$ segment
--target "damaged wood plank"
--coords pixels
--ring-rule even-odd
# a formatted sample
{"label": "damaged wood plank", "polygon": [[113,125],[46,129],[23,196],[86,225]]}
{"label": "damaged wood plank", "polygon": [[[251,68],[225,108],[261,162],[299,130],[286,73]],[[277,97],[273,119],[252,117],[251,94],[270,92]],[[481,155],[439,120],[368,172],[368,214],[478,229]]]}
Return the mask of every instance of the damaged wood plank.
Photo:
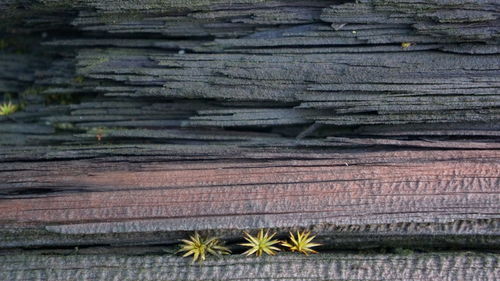
{"label": "damaged wood plank", "polygon": [[[368,225],[382,223],[431,222],[447,222],[464,219],[498,219],[499,189],[498,151],[492,150],[464,151],[419,151],[338,153],[328,153],[296,155],[294,160],[287,160],[287,154],[247,152],[239,155],[228,152],[217,156],[222,160],[166,161],[170,155],[153,157],[103,158],[63,161],[54,159],[44,164],[42,159],[32,163],[12,161],[2,164],[2,197],[0,222],[4,227],[43,226],[52,231],[70,234],[82,234],[151,231],[182,231],[210,229],[244,229],[266,227],[308,226],[325,223],[341,225],[350,224]],[[33,165],[40,167],[38,171],[31,169]]]}
{"label": "damaged wood plank", "polygon": [[[0,143],[6,145],[93,144],[94,135],[105,135],[115,144],[148,141],[159,143],[174,143],[185,137],[193,141],[227,144],[277,146],[358,146],[349,138],[370,137],[352,134],[360,126],[392,126],[395,133],[392,137],[385,136],[370,145],[403,143],[421,148],[423,140],[452,142],[458,147],[461,142],[471,141],[476,144],[462,148],[486,148],[498,140],[494,130],[481,130],[482,134],[437,136],[433,134],[416,136],[396,135],[403,127],[435,123],[440,127],[460,123],[462,131],[475,132],[477,126],[499,121],[498,9],[493,1],[443,1],[437,2],[397,1],[235,1],[193,1],[145,2],[140,5],[120,0],[120,13],[111,8],[116,2],[104,5],[95,1],[68,3],[61,1],[43,1],[40,6],[23,3],[33,19],[14,23],[16,28],[29,30],[36,21],[48,23],[57,19],[53,14],[66,13],[74,19],[61,18],[59,23],[48,24],[46,34],[35,40],[31,51],[47,55],[45,63],[26,67],[24,63],[29,57],[12,61],[14,48],[8,45],[0,65],[9,70],[0,81],[16,102],[27,105],[24,110],[9,117],[0,117],[6,136]],[[268,133],[267,141],[251,138],[227,141],[214,135],[233,135],[241,132],[251,135]],[[43,134],[30,130],[35,126],[51,127],[54,133]],[[66,32],[57,33],[48,26],[62,26],[79,36],[69,36]],[[27,99],[24,93],[39,89]],[[313,123],[315,130],[302,135]],[[332,137],[346,142],[331,142]],[[11,129],[26,125],[27,129]],[[6,2],[5,7],[17,9]]]}
{"label": "damaged wood plank", "polygon": [[[260,280],[307,279],[498,280],[498,250],[500,246],[500,125],[499,7],[495,0],[444,0],[440,1],[402,0],[215,0],[122,1],[10,0],[0,2],[0,102],[11,101],[19,107],[17,113],[0,115],[0,280],[94,280],[116,278],[123,280]],[[262,228],[277,232],[277,239],[285,239],[288,232],[303,228],[317,234],[321,254],[307,258],[287,253],[262,259],[241,257],[242,230],[253,231]],[[203,266],[193,266],[173,254],[180,240],[195,231],[223,238],[234,254],[221,260],[210,260]]]}
{"label": "damaged wood plank", "polygon": [[139,257],[120,255],[72,255],[68,256],[19,254],[0,257],[5,269],[0,272],[0,278],[7,280],[31,280],[35,279],[52,280],[100,280],[114,278],[121,280],[198,280],[267,280],[288,280],[292,279],[309,280],[390,280],[394,279],[413,280],[497,280],[500,276],[497,254],[466,253],[459,255],[448,252],[435,254],[383,255],[330,254],[307,257],[296,256],[287,254],[274,257],[258,258],[233,257],[207,261],[205,266],[191,265],[187,262],[174,257],[148,255]]}

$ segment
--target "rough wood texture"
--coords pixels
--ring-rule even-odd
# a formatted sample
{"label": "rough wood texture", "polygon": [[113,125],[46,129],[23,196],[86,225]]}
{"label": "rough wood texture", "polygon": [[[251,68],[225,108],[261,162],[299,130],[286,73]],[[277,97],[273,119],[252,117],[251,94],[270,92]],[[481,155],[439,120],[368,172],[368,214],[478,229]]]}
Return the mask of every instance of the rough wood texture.
{"label": "rough wood texture", "polygon": [[[0,116],[0,265],[0,280],[58,280],[85,279],[154,280],[199,279],[200,274],[208,280],[349,279],[458,280],[498,280],[498,254],[463,254],[466,249],[497,251],[500,247],[500,124],[499,3],[495,0],[338,0],[191,0],[139,1],[124,0],[9,0],[0,2],[0,101],[9,100],[24,107],[10,116]],[[412,254],[408,256],[323,254],[311,259],[285,255],[270,259],[245,259],[234,255],[225,260],[210,262],[206,267],[190,266],[171,256],[156,256],[163,248],[174,249],[178,239],[195,230],[222,236],[237,253],[242,230],[262,228],[273,228],[281,238],[291,229],[306,228],[317,233],[323,252],[393,249],[458,250],[444,254]],[[75,246],[83,247],[87,256],[59,256]]]}
{"label": "rough wood texture", "polygon": [[[148,142],[175,143],[182,142],[277,146],[355,146],[372,145],[416,147],[497,148],[499,112],[499,9],[496,1],[358,1],[354,4],[343,1],[161,1],[145,1],[138,5],[132,1],[103,2],[84,0],[73,4],[62,1],[43,1],[38,5],[28,6],[24,20],[12,21],[16,32],[28,32],[34,42],[26,54],[0,56],[0,65],[8,70],[0,78],[0,91],[15,93],[21,102],[29,100],[26,109],[8,118],[0,117],[0,131],[7,135],[0,142],[7,145],[75,144],[95,141],[96,132],[114,143]],[[381,135],[363,142],[358,139],[373,137],[363,133],[375,125],[385,125],[394,135]],[[417,126],[424,126],[419,135],[404,133],[415,130]],[[12,5],[9,15],[23,12]],[[16,52],[15,48],[7,45],[6,52]],[[43,54],[44,59],[33,57],[32,53]],[[432,143],[419,142],[422,138]]]}
{"label": "rough wood texture", "polygon": [[[322,233],[373,236],[387,236],[374,244],[386,243],[396,236],[422,237],[432,234],[450,235],[455,239],[473,234],[472,239],[456,243],[464,247],[483,244],[485,238],[491,246],[499,244],[494,237],[498,235],[499,177],[499,152],[486,150],[416,151],[376,152],[358,151],[340,153],[301,151],[242,150],[216,147],[210,151],[205,147],[192,151],[182,151],[183,147],[150,145],[142,149],[122,148],[126,156],[119,156],[119,150],[113,151],[113,156],[100,155],[95,149],[72,150],[74,159],[56,159],[61,155],[68,157],[65,151],[51,150],[23,155],[17,151],[9,151],[16,157],[0,165],[0,174],[5,180],[2,186],[0,208],[2,212],[0,223],[7,229],[43,229],[53,234],[88,235],[113,233],[168,232],[226,229],[234,234],[224,233],[229,237],[236,238],[238,229],[312,227]],[[8,247],[39,244],[46,245],[44,239],[16,235],[7,231],[2,244]],[[119,243],[122,235],[103,240]],[[53,244],[68,243],[64,240],[56,241],[47,237]],[[416,243],[422,245],[434,243],[429,240]],[[157,156],[144,156],[152,152]]]}
{"label": "rough wood texture", "polygon": [[51,280],[55,281],[82,280],[271,280],[451,280],[498,280],[500,276],[500,268],[498,262],[498,255],[489,254],[466,253],[459,255],[452,253],[442,253],[440,254],[421,254],[408,256],[392,255],[363,255],[341,254],[306,257],[288,255],[260,258],[248,258],[238,257],[216,261],[208,261],[205,266],[191,265],[177,258],[154,256],[144,256],[140,257],[113,255],[108,256],[90,255],[56,256],[14,255],[0,258],[5,270],[0,273],[2,280]]}
{"label": "rough wood texture", "polygon": [[[265,154],[250,158],[204,161],[152,162],[153,158],[124,158],[128,163],[117,158],[89,160],[38,162],[39,171],[30,170],[31,163],[15,162],[3,164],[2,178],[6,179],[2,189],[2,197],[10,199],[0,203],[2,214],[0,221],[3,225],[39,225],[50,224],[50,229],[74,233],[111,232],[132,230],[185,230],[221,228],[304,226],[321,223],[344,224],[364,224],[410,222],[433,222],[460,219],[495,218],[498,214],[500,179],[496,175],[500,174],[499,164],[500,154],[495,151],[435,151],[429,152],[407,152],[363,153],[350,155],[322,153],[320,159],[281,160],[282,156],[277,152],[274,160]],[[126,222],[134,220],[146,220],[141,224]],[[165,219],[161,223],[152,219]]]}

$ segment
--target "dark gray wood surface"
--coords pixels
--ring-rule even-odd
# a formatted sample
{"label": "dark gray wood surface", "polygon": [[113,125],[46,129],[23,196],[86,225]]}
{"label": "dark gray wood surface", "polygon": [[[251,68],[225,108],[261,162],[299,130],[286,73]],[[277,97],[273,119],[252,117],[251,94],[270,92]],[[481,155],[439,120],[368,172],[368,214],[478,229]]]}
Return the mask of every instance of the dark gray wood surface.
{"label": "dark gray wood surface", "polygon": [[[449,280],[498,280],[498,263],[500,208],[500,50],[500,6],[496,0],[360,0],[356,1],[178,0],[117,1],[5,0],[0,2],[0,105],[8,100],[22,107],[14,114],[0,117],[0,280]],[[289,230],[309,229],[319,236],[320,254],[310,257],[288,254],[262,258],[240,258],[242,231],[269,227],[283,239]],[[194,266],[172,254],[180,239],[195,231],[222,237],[235,255]]]}

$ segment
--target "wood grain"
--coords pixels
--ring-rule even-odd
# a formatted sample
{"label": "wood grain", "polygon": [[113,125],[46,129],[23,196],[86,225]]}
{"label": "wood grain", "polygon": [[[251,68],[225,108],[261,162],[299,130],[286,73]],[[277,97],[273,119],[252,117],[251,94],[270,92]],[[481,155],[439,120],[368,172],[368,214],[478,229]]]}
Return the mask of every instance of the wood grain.
{"label": "wood grain", "polygon": [[[125,0],[34,1],[0,0],[0,100],[22,105],[21,110],[0,119],[0,280],[419,280],[499,280],[498,253],[500,246],[500,84],[499,45],[500,31],[498,1],[443,0],[437,1],[405,0],[195,0],[135,1]],[[253,259],[233,255],[222,260],[211,260],[204,266],[190,266],[186,261],[162,252],[177,248],[178,240],[195,231],[220,237],[238,254],[242,230],[252,231],[268,227],[283,239],[290,230],[305,229],[315,232],[323,254],[308,258],[286,254],[271,258]],[[398,249],[414,249],[409,255],[372,254],[394,252]]]}
{"label": "wood grain", "polygon": [[441,253],[437,254],[415,254],[407,256],[395,255],[322,254],[309,257],[286,254],[273,257],[253,258],[246,258],[238,256],[219,260],[209,260],[203,265],[190,265],[188,261],[179,257],[161,256],[83,255],[62,256],[46,255],[20,255],[0,256],[3,269],[0,273],[1,280],[50,280],[54,281],[85,280],[249,280],[450,280],[491,281],[500,279],[499,255],[495,254],[466,253],[458,255],[454,253]]}
{"label": "wood grain", "polygon": [[[25,109],[8,117],[0,116],[0,145],[23,146],[109,143],[114,144],[146,143],[219,144],[261,147],[364,147],[368,146],[476,149],[497,149],[498,139],[500,67],[498,63],[499,15],[496,0],[390,1],[273,0],[163,1],[107,1],[82,0],[78,2],[51,0],[36,4],[26,0],[22,9],[9,0],[1,6],[6,12],[0,15],[5,21],[8,43],[0,58],[0,95],[12,94],[14,102],[28,105]],[[375,126],[387,126],[393,135],[381,135],[377,138],[363,132]],[[24,52],[17,51],[15,41],[27,41]],[[405,134],[418,126],[428,126],[419,134]]]}
{"label": "wood grain", "polygon": [[500,189],[499,152],[495,151],[406,151],[347,154],[322,152],[320,159],[314,159],[315,154],[301,154],[302,159],[280,159],[289,155],[257,153],[237,159],[197,161],[160,161],[156,158],[143,157],[118,159],[113,157],[90,160],[35,162],[40,171],[32,170],[33,163],[26,162],[10,162],[1,165],[15,170],[0,172],[3,179],[0,223],[4,226],[44,226],[52,231],[71,234],[90,233],[197,230],[218,228],[225,229],[244,229],[248,228],[306,226],[325,223],[342,225],[351,224],[365,225],[387,223],[430,222],[445,222],[468,219],[494,219],[499,217]]}

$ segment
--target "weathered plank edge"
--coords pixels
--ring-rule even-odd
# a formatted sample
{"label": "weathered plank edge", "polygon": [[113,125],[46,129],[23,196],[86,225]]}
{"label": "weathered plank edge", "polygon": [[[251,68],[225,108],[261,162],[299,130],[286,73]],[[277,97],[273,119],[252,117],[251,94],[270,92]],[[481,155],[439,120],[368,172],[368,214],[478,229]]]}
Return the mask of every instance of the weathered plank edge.
{"label": "weathered plank edge", "polygon": [[166,255],[127,256],[121,255],[71,255],[67,256],[47,255],[18,255],[0,256],[0,261],[3,269],[0,273],[0,280],[65,280],[174,280],[341,280],[490,280],[500,279],[499,254],[443,252],[445,253],[436,253],[401,255],[365,255],[343,254],[321,254],[308,257],[291,254],[281,254],[271,257],[251,258],[232,256],[218,260],[210,259],[202,265],[191,265],[188,260]]}

